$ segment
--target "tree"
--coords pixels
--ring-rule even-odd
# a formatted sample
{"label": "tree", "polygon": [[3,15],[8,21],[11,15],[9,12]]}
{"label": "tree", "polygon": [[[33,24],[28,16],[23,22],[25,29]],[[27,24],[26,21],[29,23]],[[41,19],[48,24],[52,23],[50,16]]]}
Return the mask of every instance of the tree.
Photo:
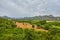
{"label": "tree", "polygon": [[46,24],[46,20],[41,20],[43,21],[40,21],[41,26],[42,25]]}

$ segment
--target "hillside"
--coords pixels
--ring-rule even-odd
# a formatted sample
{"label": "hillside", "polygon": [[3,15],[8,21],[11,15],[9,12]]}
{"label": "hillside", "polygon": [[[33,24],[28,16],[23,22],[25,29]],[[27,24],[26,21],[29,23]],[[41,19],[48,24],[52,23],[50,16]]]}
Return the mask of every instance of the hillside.
{"label": "hillside", "polygon": [[[60,22],[46,22],[45,20],[41,21],[36,22],[38,21],[37,20],[33,21],[32,20],[30,21],[31,20],[26,21],[22,21],[18,20],[20,21],[16,20],[11,19],[11,20],[3,18],[0,18],[0,40],[60,40]],[[30,28],[32,27],[28,25],[32,25],[33,28],[32,29],[28,29],[29,28]],[[37,25],[37,28],[34,27],[34,25]],[[46,32],[47,29],[48,32]],[[25,29],[26,28],[27,26],[27,29]],[[17,22],[17,23],[16,24],[16,22]],[[21,22],[21,23],[20,24],[20,22]],[[21,27],[23,28],[20,28]],[[34,28],[35,28],[35,29],[34,30]]]}

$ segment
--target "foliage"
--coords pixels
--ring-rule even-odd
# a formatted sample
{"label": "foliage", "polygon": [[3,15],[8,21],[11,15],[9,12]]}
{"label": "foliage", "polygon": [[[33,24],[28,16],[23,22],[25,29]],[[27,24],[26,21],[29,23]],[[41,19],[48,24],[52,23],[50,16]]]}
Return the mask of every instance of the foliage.
{"label": "foliage", "polygon": [[44,29],[48,30],[52,28],[52,25],[48,24],[45,24],[44,27]]}
{"label": "foliage", "polygon": [[41,25],[42,25],[46,24],[46,20],[42,20],[41,22],[40,20]]}
{"label": "foliage", "polygon": [[[46,23],[46,21],[35,22],[34,20],[34,24],[31,20],[30,23],[31,21],[33,25],[36,24],[39,26],[42,26],[43,25],[45,29],[49,31],[50,32],[37,31],[36,31],[33,29],[26,29],[16,28],[15,21],[6,19],[0,18],[0,40],[60,40],[60,29],[56,28],[52,28],[52,26],[50,25],[54,24],[54,25],[56,24],[53,23],[49,24],[51,23]],[[27,21],[26,20],[26,22],[27,22]],[[29,22],[29,21],[28,20],[28,22]],[[59,23],[58,22],[58,24],[59,24]],[[57,26],[58,25],[56,25],[56,26]]]}

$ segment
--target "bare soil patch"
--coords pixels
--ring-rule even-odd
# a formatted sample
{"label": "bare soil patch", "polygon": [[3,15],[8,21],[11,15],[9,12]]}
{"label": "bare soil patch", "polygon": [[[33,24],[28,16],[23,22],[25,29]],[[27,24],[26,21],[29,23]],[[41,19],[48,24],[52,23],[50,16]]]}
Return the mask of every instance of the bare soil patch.
{"label": "bare soil patch", "polygon": [[34,24],[34,29],[31,24],[27,23],[24,23],[16,22],[17,28],[27,29],[25,28],[31,29],[32,28],[37,31],[43,31],[48,32],[48,30],[42,29],[43,28],[39,29],[37,27],[39,26],[35,25]]}

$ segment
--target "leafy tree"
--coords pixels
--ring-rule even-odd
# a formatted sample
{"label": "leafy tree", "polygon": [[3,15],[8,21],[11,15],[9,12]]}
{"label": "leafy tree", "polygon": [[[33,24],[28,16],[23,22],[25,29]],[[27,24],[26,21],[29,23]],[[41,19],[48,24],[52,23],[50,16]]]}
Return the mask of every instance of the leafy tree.
{"label": "leafy tree", "polygon": [[41,20],[43,21],[40,21],[41,26],[42,25],[46,24],[46,20]]}

